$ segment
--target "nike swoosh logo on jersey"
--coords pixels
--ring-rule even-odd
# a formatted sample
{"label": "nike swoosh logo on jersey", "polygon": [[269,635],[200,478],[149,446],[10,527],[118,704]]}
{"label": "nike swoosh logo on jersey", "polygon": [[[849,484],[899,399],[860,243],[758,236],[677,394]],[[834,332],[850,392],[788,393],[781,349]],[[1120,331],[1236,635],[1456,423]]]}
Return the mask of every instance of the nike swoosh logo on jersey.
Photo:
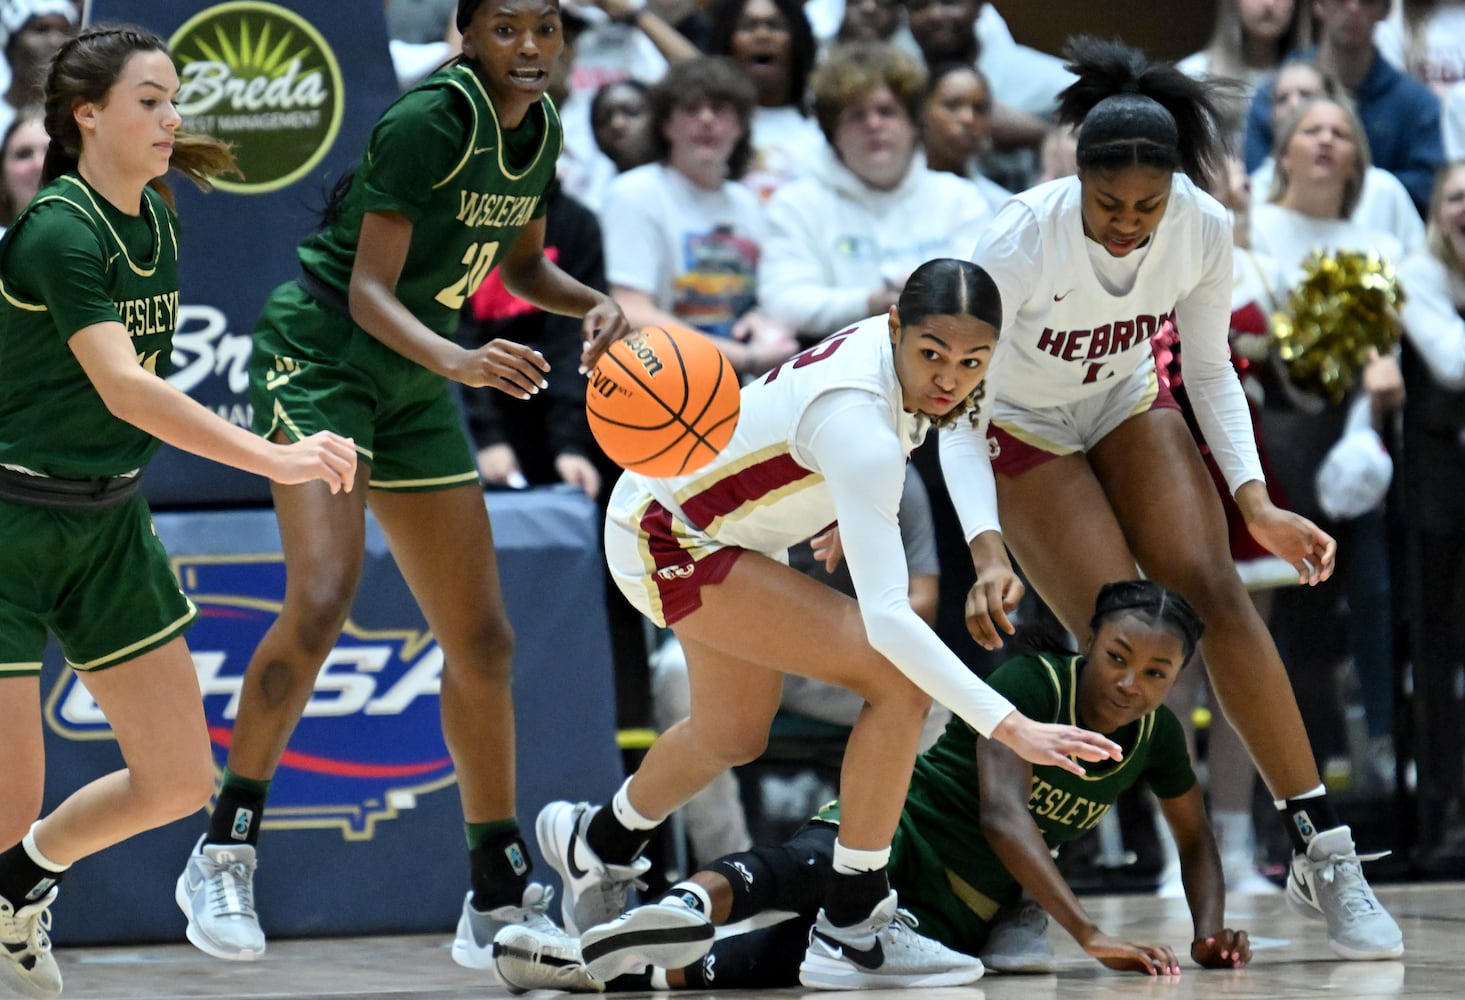
{"label": "nike swoosh logo on jersey", "polygon": [[836,957],[847,957],[850,961],[864,969],[872,971],[882,967],[884,959],[883,948],[878,937],[871,948],[860,949],[815,930],[814,935],[821,939],[834,952]]}
{"label": "nike swoosh logo on jersey", "polygon": [[1071,289],[1062,295],[1053,295],[1053,301],[1058,302],[1064,300],[1073,291]]}
{"label": "nike swoosh logo on jersey", "polygon": [[587,870],[579,867],[575,860],[575,848],[580,839],[577,823],[571,834],[566,853],[566,866],[572,879],[576,880],[584,878],[589,874]]}
{"label": "nike swoosh logo on jersey", "polygon": [[476,148],[474,150],[474,155],[477,155],[488,152],[492,151],[497,147],[491,146],[486,147]]}

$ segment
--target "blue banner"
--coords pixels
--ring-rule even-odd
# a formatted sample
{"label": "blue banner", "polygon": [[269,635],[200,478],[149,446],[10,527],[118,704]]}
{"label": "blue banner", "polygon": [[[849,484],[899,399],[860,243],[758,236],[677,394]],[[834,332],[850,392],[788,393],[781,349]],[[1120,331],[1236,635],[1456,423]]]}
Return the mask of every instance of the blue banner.
{"label": "blue banner", "polygon": [[[439,691],[443,657],[395,566],[378,525],[369,517],[361,587],[344,634],[333,650],[273,782],[262,837],[256,900],[266,933],[274,936],[431,931],[451,932],[469,884],[458,788],[441,732]],[[514,683],[518,812],[535,855],[534,879],[555,881],[533,842],[533,820],[542,804],[556,798],[606,800],[622,778],[615,738],[615,693],[604,607],[599,511],[577,490],[490,494],[488,501],[503,589],[516,640]],[[243,674],[258,639],[274,620],[283,598],[284,572],[274,513],[257,510],[157,515],[157,530],[201,616],[187,637],[198,670],[216,763],[223,766],[237,713]],[[66,882],[56,905],[57,942],[64,945],[183,940],[184,919],[173,901],[173,883],[208,820],[203,813],[133,838],[83,862]],[[121,765],[115,738],[85,688],[52,649],[42,673],[47,761],[47,812],[78,786]]]}
{"label": "blue banner", "polygon": [[[282,4],[247,0],[203,5],[196,0],[90,0],[90,23],[133,22],[167,39],[180,75],[180,107],[185,127],[232,142],[246,178],[224,180],[207,196],[173,175],[182,229],[181,306],[171,382],[233,423],[248,427],[252,421],[246,381],[252,329],[269,291],[299,272],[294,247],[313,228],[331,185],[357,163],[375,120],[397,95],[382,6],[374,0],[288,0]],[[268,482],[165,447],[149,466],[143,486],[151,502],[161,506],[224,505],[268,500]]]}

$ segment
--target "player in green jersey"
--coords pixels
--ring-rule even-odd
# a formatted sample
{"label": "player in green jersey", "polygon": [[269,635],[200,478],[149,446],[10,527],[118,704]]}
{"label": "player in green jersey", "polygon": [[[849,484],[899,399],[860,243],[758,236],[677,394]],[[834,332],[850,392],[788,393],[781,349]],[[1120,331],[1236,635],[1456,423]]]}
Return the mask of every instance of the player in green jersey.
{"label": "player in green jersey", "polygon": [[178,882],[178,902],[189,918],[188,938],[207,953],[234,961],[258,958],[267,946],[253,906],[252,877],[269,782],[348,614],[362,568],[368,503],[445,657],[441,685],[443,733],[457,771],[470,858],[471,881],[452,954],[460,964],[490,970],[492,934],[507,921],[564,939],[545,913],[548,890],[528,881],[529,855],[515,815],[514,715],[510,692],[514,635],[506,614],[484,498],[450,383],[491,387],[523,400],[546,386],[548,366],[537,350],[500,339],[470,351],[452,340],[464,302],[495,267],[509,291],[549,312],[582,318],[586,364],[631,328],[611,298],[569,277],[544,255],[545,202],[563,137],[557,112],[545,92],[562,46],[559,0],[460,0],[457,11],[463,54],[405,93],[378,121],[358,166],[336,186],[321,229],[301,243],[299,278],[273,291],[256,326],[250,374],[256,431],[282,442],[327,428],[353,437],[360,459],[356,490],[347,497],[308,485],[273,489],[289,582],[282,610],[250,660],[216,810]]}
{"label": "player in green jersey", "polygon": [[[163,176],[172,167],[207,189],[207,177],[235,169],[227,146],[183,131],[175,105],[180,82],[164,41],[138,28],[110,27],[83,31],[58,51],[45,82],[44,124],[49,137],[42,189],[0,242],[0,755],[4,776],[0,805],[0,983],[32,997],[56,996],[62,985],[46,931],[59,883],[70,864],[125,839],[197,811],[212,789],[213,768],[197,676],[183,636],[198,612],[179,588],[140,491],[138,474],[161,442],[287,484],[319,481],[324,493],[351,490],[357,470],[353,442],[325,431],[288,445],[271,443],[228,423],[166,382],[178,307],[178,225]],[[53,635],[111,726],[126,767],[83,786],[40,820],[45,774],[39,674],[48,632]]]}
{"label": "player in green jersey", "polygon": [[[1054,638],[1029,636],[1034,651],[1014,657],[990,675],[987,682],[1032,719],[1087,727],[1110,736],[1124,749],[1122,760],[1088,764],[1085,775],[1028,763],[1000,743],[982,739],[956,719],[934,746],[919,757],[893,845],[889,880],[924,935],[971,955],[989,954],[994,928],[1022,912],[1024,892],[1062,924],[1086,951],[1108,967],[1159,975],[1179,974],[1180,964],[1170,946],[1126,941],[1105,934],[1081,906],[1054,863],[1051,850],[1094,828],[1124,789],[1143,781],[1155,792],[1178,846],[1194,928],[1190,957],[1204,968],[1240,968],[1251,958],[1247,933],[1224,925],[1224,885],[1217,851],[1178,721],[1162,703],[1201,635],[1202,623],[1182,597],[1151,581],[1123,581],[1101,589],[1091,626],[1094,638],[1083,657],[1064,651]],[[840,812],[837,801],[826,807],[787,844],[722,857],[671,889],[663,898],[586,932],[580,941],[593,985],[608,979],[610,988],[775,988],[795,985],[829,872]],[[497,935],[499,976],[514,987],[562,987],[569,977],[515,928],[506,928]],[[712,925],[738,924],[772,910],[798,915],[780,923],[713,941]],[[1052,966],[1051,952],[1037,962],[1029,949],[1025,965],[994,959],[989,966],[1007,971],[1038,971]],[[855,972],[845,987],[869,986]]]}

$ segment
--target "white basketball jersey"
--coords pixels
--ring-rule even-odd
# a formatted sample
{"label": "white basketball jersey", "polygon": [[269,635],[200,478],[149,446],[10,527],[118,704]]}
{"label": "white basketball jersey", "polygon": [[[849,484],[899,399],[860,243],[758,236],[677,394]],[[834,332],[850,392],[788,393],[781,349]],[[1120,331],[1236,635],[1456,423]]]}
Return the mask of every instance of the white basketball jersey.
{"label": "white basketball jersey", "polygon": [[901,388],[895,371],[887,316],[869,318],[829,337],[778,366],[742,391],[741,416],[731,441],[711,464],[692,475],[663,479],[634,476],[640,491],[653,497],[679,521],[723,544],[773,554],[809,538],[833,523],[836,517],[832,498],[814,457],[800,452],[796,439],[800,422],[812,401],[835,389],[861,389],[883,400],[889,411],[891,433],[899,435],[903,455],[907,455],[924,439],[930,420],[903,410]]}
{"label": "white basketball jersey", "polygon": [[[1084,235],[1078,178],[1063,178],[1025,191],[1008,202],[976,249],[973,259],[990,273],[1003,293],[1004,324],[988,380],[997,398],[1030,408],[1063,405],[1109,389],[1151,359],[1150,337],[1213,271],[1229,286],[1232,266],[1230,225],[1223,208],[1180,173],[1174,175],[1168,207],[1147,245],[1123,259],[1102,260],[1108,287],[1096,271],[1091,252],[1106,252]],[[1224,324],[1214,334],[1224,338]]]}

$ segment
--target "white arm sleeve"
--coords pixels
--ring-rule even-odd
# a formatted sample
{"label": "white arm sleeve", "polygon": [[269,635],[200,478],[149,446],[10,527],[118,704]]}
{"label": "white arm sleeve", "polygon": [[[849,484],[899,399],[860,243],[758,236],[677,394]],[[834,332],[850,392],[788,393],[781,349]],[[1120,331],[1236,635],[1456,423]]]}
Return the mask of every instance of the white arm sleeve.
{"label": "white arm sleeve", "polygon": [[898,509],[904,481],[905,460],[885,402],[870,392],[848,388],[827,393],[808,407],[796,431],[795,447],[824,478],[833,500],[846,559],[870,645],[924,691],[987,737],[1015,707],[974,674],[915,613],[909,602],[909,579],[898,521]]}
{"label": "white arm sleeve", "polygon": [[1446,389],[1465,389],[1465,326],[1449,295],[1448,276],[1442,263],[1422,250],[1407,256],[1397,271],[1406,296],[1401,312],[1405,335],[1425,362],[1433,379]]}
{"label": "white arm sleeve", "polygon": [[965,416],[955,424],[939,432],[939,449],[942,471],[952,503],[958,515],[965,540],[969,543],[978,535],[986,531],[1001,531],[993,472],[986,440],[987,418],[985,414],[975,428]]}
{"label": "white arm sleeve", "polygon": [[1208,226],[1203,249],[1207,269],[1201,282],[1176,305],[1176,326],[1181,339],[1183,378],[1199,425],[1233,495],[1248,481],[1264,481],[1246,397],[1230,360],[1229,341],[1233,271],[1231,235],[1220,225]]}

